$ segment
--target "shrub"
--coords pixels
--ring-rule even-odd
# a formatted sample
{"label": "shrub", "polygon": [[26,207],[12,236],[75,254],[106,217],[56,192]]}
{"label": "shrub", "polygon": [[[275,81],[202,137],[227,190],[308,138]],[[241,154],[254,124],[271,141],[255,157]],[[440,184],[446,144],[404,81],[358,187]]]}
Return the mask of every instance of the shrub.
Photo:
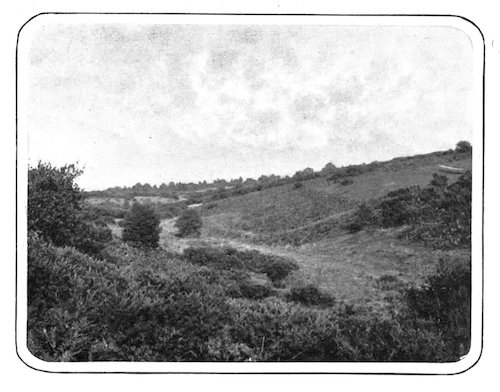
{"label": "shrub", "polygon": [[76,248],[82,252],[95,257],[102,257],[101,253],[106,246],[112,239],[112,233],[108,226],[104,222],[96,221],[83,222],[80,226],[79,231],[73,238],[73,242]]}
{"label": "shrub", "polygon": [[299,189],[303,187],[303,183],[300,181],[298,181],[294,183],[293,186],[294,189]]}
{"label": "shrub", "polygon": [[455,152],[460,153],[472,152],[472,145],[467,141],[459,141],[456,145]]}
{"label": "shrub", "polygon": [[58,246],[72,246],[93,256],[98,256],[100,252],[111,239],[111,232],[96,210],[83,206],[84,196],[74,181],[82,172],[73,165],[67,165],[60,168],[55,168],[50,165],[39,162],[36,168],[29,167],[28,178],[28,230],[35,233]]}
{"label": "shrub", "polygon": [[419,218],[419,201],[420,189],[417,185],[413,187],[403,188],[389,192],[380,204],[381,212],[381,222],[383,227],[391,227],[414,223]]}
{"label": "shrub", "polygon": [[178,230],[177,236],[182,237],[193,235],[199,236],[202,225],[202,220],[199,214],[196,210],[192,209],[186,209],[182,214],[176,221],[175,226]]}
{"label": "shrub", "polygon": [[361,203],[363,204],[359,205],[349,223],[344,227],[352,234],[358,232],[367,226],[378,224],[379,220],[376,211],[365,203]]}
{"label": "shrub", "polygon": [[160,225],[160,220],[154,209],[148,205],[143,205],[135,202],[127,213],[123,222],[123,228],[124,228],[122,237],[123,241],[127,242],[136,247],[158,248],[159,236],[161,230]]}
{"label": "shrub", "polygon": [[413,287],[405,291],[405,297],[411,317],[430,321],[441,334],[448,351],[448,356],[459,358],[467,353],[470,345],[470,335],[471,277],[470,264],[451,259],[441,259],[436,273],[428,278],[427,283],[421,287]]}
{"label": "shrub", "polygon": [[286,278],[289,274],[291,272],[298,269],[297,264],[289,260],[281,258],[273,258],[271,262],[265,265],[263,272],[265,272],[267,276],[273,283],[277,283],[281,281]]}
{"label": "shrub", "polygon": [[184,250],[184,257],[189,261],[196,264],[226,270],[245,270],[260,273],[264,273],[273,283],[277,283],[287,277],[290,272],[299,269],[298,265],[293,261],[277,256],[264,254],[254,250],[248,251],[242,251],[228,247],[223,248],[203,247],[195,248],[191,247]]}
{"label": "shrub", "polygon": [[353,184],[353,180],[349,179],[350,178],[347,178],[343,179],[340,183],[340,185],[345,186]]}
{"label": "shrub", "polygon": [[81,221],[80,211],[82,210],[83,195],[74,180],[83,173],[73,165],[68,165],[58,168],[39,162],[37,167],[30,167],[28,173],[28,229],[35,232],[59,246],[72,244],[74,235],[78,232]]}
{"label": "shrub", "polygon": [[307,285],[298,287],[293,287],[287,297],[291,301],[298,302],[308,306],[312,305],[329,306],[333,305],[335,302],[334,298],[328,294],[323,292],[316,286],[312,284]]}
{"label": "shrub", "polygon": [[434,184],[427,187],[422,191],[420,196],[421,202],[418,219],[407,234],[411,238],[428,244],[436,248],[469,248],[471,244],[471,213],[472,179],[471,172],[467,172],[459,177],[457,181],[449,185],[437,184],[438,180],[434,178]]}

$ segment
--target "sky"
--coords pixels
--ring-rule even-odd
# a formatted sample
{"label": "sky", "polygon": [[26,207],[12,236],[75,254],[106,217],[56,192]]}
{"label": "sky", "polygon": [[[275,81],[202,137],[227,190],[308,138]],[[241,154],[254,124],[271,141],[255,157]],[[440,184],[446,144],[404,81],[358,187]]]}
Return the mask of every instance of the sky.
{"label": "sky", "polygon": [[453,148],[458,141],[472,139],[472,46],[468,36],[456,28],[431,26],[231,25],[49,24],[40,27],[30,45],[29,62],[18,77],[30,78],[27,117],[29,163],[34,165],[40,160],[57,166],[76,162],[85,170],[77,183],[87,191],[116,186],[131,186],[138,182],[158,185],[172,181],[195,182],[219,178],[258,177],[263,174],[288,175],[308,167],[318,170],[330,162],[340,166]]}

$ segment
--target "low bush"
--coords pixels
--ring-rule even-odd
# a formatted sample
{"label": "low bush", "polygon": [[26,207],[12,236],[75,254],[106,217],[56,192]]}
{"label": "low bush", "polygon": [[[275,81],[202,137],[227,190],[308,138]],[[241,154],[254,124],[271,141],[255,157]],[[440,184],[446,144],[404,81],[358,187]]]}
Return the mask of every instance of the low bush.
{"label": "low bush", "polygon": [[186,260],[195,264],[226,270],[232,269],[252,271],[258,273],[264,273],[274,283],[278,282],[287,277],[290,272],[298,269],[298,265],[293,261],[277,256],[264,254],[254,250],[248,251],[242,251],[229,247],[222,248],[206,247],[200,247],[196,248],[191,247],[184,249],[184,256]]}
{"label": "low bush", "polygon": [[342,226],[352,234],[360,231],[365,227],[369,226],[376,225],[380,222],[380,218],[376,210],[367,204],[362,202],[358,207],[349,221],[346,225]]}
{"label": "low bush", "polygon": [[202,224],[202,220],[199,214],[196,210],[192,209],[187,209],[182,213],[176,221],[174,226],[178,229],[178,233],[176,235],[180,237],[193,236],[199,236],[201,231]]}
{"label": "low bush", "polygon": [[381,223],[383,227],[390,227],[401,226],[407,224],[415,223],[419,217],[419,203],[420,187],[408,187],[389,192],[385,198],[380,202],[381,216]]}
{"label": "low bush", "polygon": [[281,258],[275,258],[270,259],[272,260],[270,263],[266,264],[262,271],[266,274],[266,275],[273,283],[277,283],[285,279],[289,274],[291,272],[298,269],[297,264],[289,260]]}
{"label": "low bush", "polygon": [[405,291],[405,298],[411,316],[416,319],[422,319],[432,323],[442,336],[444,344],[449,352],[448,356],[459,357],[464,355],[469,351],[470,342],[471,276],[470,265],[455,259],[441,259],[436,273],[428,278],[427,283],[421,287],[414,287]]}
{"label": "low bush", "polygon": [[314,305],[325,306],[330,306],[336,303],[335,302],[334,298],[328,294],[322,291],[316,286],[312,284],[307,285],[298,287],[292,287],[288,296],[287,297],[288,300],[296,302],[301,303],[308,306]]}

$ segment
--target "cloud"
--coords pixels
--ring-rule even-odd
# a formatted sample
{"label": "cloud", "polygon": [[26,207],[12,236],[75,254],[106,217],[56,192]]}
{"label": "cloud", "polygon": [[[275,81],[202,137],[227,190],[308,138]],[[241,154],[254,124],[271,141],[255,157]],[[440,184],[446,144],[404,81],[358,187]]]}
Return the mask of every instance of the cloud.
{"label": "cloud", "polygon": [[[32,44],[29,76],[32,80],[29,107],[30,152],[34,159],[53,158],[70,161],[76,156],[96,167],[104,164],[123,182],[132,165],[121,157],[121,151],[139,166],[141,156],[156,168],[158,162],[169,170],[184,165],[186,177],[206,168],[207,174],[228,169],[219,158],[209,155],[248,156],[247,164],[256,169],[281,171],[323,164],[318,161],[337,159],[337,165],[358,160],[382,159],[419,150],[434,150],[468,137],[471,129],[471,48],[466,38],[452,29],[432,27],[274,26],[93,25],[49,25],[40,31]],[[195,152],[207,165],[188,163]],[[244,167],[234,167],[236,177]]]}

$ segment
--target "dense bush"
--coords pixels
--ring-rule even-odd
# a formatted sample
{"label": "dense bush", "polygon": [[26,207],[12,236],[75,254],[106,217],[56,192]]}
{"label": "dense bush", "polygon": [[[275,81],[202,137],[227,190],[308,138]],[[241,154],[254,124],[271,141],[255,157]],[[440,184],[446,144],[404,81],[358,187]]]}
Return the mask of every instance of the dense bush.
{"label": "dense bush", "polygon": [[153,207],[137,203],[134,203],[131,208],[127,213],[123,222],[123,232],[122,237],[123,241],[127,242],[134,246],[139,247],[155,248],[158,247],[159,235],[161,231],[160,224],[160,220]]}
{"label": "dense bush", "polygon": [[277,283],[287,277],[290,272],[298,269],[298,265],[293,261],[277,256],[264,254],[254,250],[250,251],[242,251],[229,247],[222,248],[204,247],[195,248],[191,247],[184,250],[184,257],[189,261],[196,264],[221,269],[235,269],[246,270],[258,273],[264,273],[273,283]]}
{"label": "dense bush", "polygon": [[423,287],[410,288],[404,293],[409,310],[414,318],[431,321],[442,335],[444,342],[450,351],[449,356],[460,357],[467,353],[470,345],[471,293],[471,277],[470,264],[466,264],[454,259],[441,259],[436,274],[432,275]]}
{"label": "dense bush", "polygon": [[299,189],[303,187],[303,182],[299,181],[298,181],[294,183],[293,186],[294,189]]}
{"label": "dense bush", "polygon": [[58,168],[39,162],[36,168],[29,167],[28,178],[28,230],[33,232],[58,246],[72,246],[84,252],[97,257],[106,244],[112,238],[110,230],[100,216],[96,213],[83,206],[84,196],[82,192],[74,181],[83,172],[72,165],[68,165]]}
{"label": "dense bush", "polygon": [[175,222],[175,226],[178,230],[177,236],[182,237],[190,236],[192,235],[199,236],[201,231],[202,224],[202,220],[199,214],[196,210],[192,209],[186,209],[179,217]]}
{"label": "dense bush", "polygon": [[72,244],[74,235],[78,232],[81,221],[80,212],[82,208],[83,195],[74,180],[83,173],[73,165],[68,165],[58,168],[39,162],[37,167],[30,167],[28,174],[28,228],[59,246]]}
{"label": "dense bush", "polygon": [[403,234],[411,239],[428,244],[436,248],[470,248],[471,230],[471,213],[472,179],[471,172],[467,171],[454,182],[449,184],[446,176],[435,174],[427,187],[422,189],[417,186],[399,189],[390,192],[378,202],[372,202],[370,206],[362,203],[342,227],[351,233],[355,233],[367,226],[375,226],[390,227],[407,226]]}
{"label": "dense bush", "polygon": [[378,215],[376,210],[372,207],[365,203],[359,205],[350,221],[345,225],[345,229],[346,229],[352,234],[358,232],[367,226],[376,225],[380,222],[380,218]]}
{"label": "dense bush", "polygon": [[383,227],[391,227],[414,223],[419,217],[420,210],[419,205],[420,187],[412,187],[404,188],[389,192],[380,204],[381,214],[381,223]]}
{"label": "dense bush", "polygon": [[308,284],[304,286],[292,287],[288,296],[286,297],[291,301],[301,303],[305,305],[311,306],[312,305],[329,306],[333,305],[335,302],[334,298],[328,294],[322,291],[316,286],[312,284]]}
{"label": "dense bush", "polygon": [[466,172],[455,182],[448,185],[431,185],[423,190],[422,197],[423,202],[420,208],[419,220],[411,227],[407,234],[411,238],[426,243],[436,248],[470,248],[471,244],[472,180],[471,172]]}
{"label": "dense bush", "polygon": [[472,145],[467,141],[459,141],[456,146],[455,151],[459,153],[464,153],[473,151],[472,150]]}
{"label": "dense bush", "polygon": [[271,262],[265,265],[263,271],[266,275],[273,283],[277,283],[281,281],[286,278],[289,274],[291,272],[298,269],[298,266],[293,262],[289,260],[282,258],[273,258]]}
{"label": "dense bush", "polygon": [[353,184],[353,180],[349,179],[350,178],[346,178],[341,181],[340,180],[340,185],[345,186]]}

